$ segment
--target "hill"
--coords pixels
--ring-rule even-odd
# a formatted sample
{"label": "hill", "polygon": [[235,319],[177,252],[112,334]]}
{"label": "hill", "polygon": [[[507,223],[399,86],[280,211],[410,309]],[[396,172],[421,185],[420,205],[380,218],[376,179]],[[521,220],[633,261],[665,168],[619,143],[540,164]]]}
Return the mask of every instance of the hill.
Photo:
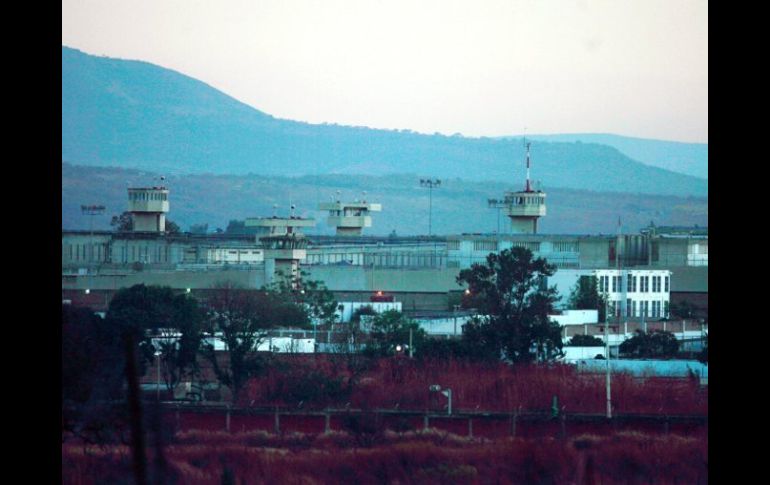
{"label": "hill", "polygon": [[[254,174],[282,176],[330,174],[379,175],[415,172],[447,179],[458,177],[474,181],[503,180],[511,186],[524,186],[524,150],[520,140],[418,134],[407,130],[384,130],[323,124],[318,125],[279,119],[248,106],[201,82],[174,71],[147,63],[93,56],[62,46],[62,161],[87,165],[134,168],[172,173]],[[541,181],[544,189],[556,187],[637,193],[707,196],[709,184],[704,180],[645,165],[633,160],[614,148],[600,144],[539,142],[533,143],[533,178]]]}
{"label": "hill", "polygon": [[701,143],[688,143],[630,137],[611,134],[558,134],[554,135],[527,135],[530,139],[535,140],[572,143],[576,142],[601,144],[615,148],[626,155],[645,164],[688,175],[705,179],[708,179],[708,145]]}
{"label": "hill", "polygon": [[[367,190],[367,200],[383,203],[383,212],[373,214],[373,226],[365,232],[374,235],[386,235],[395,230],[398,235],[428,234],[428,189],[420,188],[417,174],[377,176],[304,176],[295,178],[254,175],[232,175],[192,174],[168,176],[167,183],[171,190],[169,218],[187,230],[191,224],[209,223],[209,229],[226,228],[229,220],[272,215],[275,203],[279,214],[287,214],[290,203],[296,204],[298,215],[317,218],[318,224],[309,234],[331,234],[334,230],[325,224],[326,215],[316,210],[318,202],[328,200],[339,189],[343,198],[351,200]],[[625,232],[636,231],[653,220],[658,225],[708,225],[708,199],[692,197],[654,196],[554,188],[547,193],[548,213],[540,222],[540,232],[586,234],[615,233],[618,216],[622,217]],[[90,221],[80,213],[80,204],[102,204],[108,206],[105,215],[94,218],[94,229],[108,229],[110,217],[127,209],[126,186],[150,184],[159,174],[131,169],[78,166],[64,163],[62,167],[62,229],[87,229]],[[497,230],[497,210],[487,208],[486,199],[500,196],[507,185],[502,183],[482,183],[450,178],[433,192],[433,232],[437,234],[457,234],[465,232],[493,232]],[[500,215],[500,232],[507,232],[508,220]]]}

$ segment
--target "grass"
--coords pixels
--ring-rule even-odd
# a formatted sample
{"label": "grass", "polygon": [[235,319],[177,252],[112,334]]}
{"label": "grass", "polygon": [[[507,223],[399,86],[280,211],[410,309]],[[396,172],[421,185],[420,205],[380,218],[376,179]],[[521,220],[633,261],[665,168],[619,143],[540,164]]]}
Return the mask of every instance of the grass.
{"label": "grass", "polygon": [[[428,430],[424,432],[384,433],[369,447],[357,447],[352,436],[343,432],[320,435],[287,436],[247,433],[190,432],[177,435],[164,451],[168,466],[166,477],[169,482],[192,484],[219,484],[226,475],[237,483],[511,483],[569,484],[574,483],[708,483],[708,436],[686,436],[621,432],[608,436],[584,435],[562,440],[553,438],[481,440]],[[124,446],[108,446],[86,453],[78,445],[66,444],[62,447],[63,483],[130,483],[130,467],[128,451]]]}
{"label": "grass", "polygon": [[[404,358],[390,358],[377,360],[354,382],[350,382],[351,372],[338,362],[335,366],[324,356],[298,357],[286,357],[283,364],[248,382],[239,404],[249,406],[284,406],[294,408],[301,404],[304,409],[350,406],[363,409],[386,408],[424,410],[429,408],[440,410],[446,403],[446,399],[428,391],[429,386],[435,384],[452,389],[454,409],[508,412],[519,408],[524,411],[549,411],[555,395],[560,406],[568,413],[604,413],[606,404],[605,376],[580,373],[572,366],[559,364],[510,366],[503,364],[481,364],[456,361],[416,361]],[[612,375],[612,399],[615,413],[661,414],[665,415],[688,414],[708,415],[708,392],[695,381],[684,379],[638,379],[627,374],[617,373]]]}

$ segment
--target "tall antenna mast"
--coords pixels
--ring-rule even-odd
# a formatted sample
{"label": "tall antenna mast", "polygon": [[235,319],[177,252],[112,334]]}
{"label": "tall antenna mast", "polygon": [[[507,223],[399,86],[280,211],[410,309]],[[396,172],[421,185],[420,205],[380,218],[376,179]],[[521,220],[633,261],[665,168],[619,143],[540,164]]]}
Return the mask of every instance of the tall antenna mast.
{"label": "tall antenna mast", "polygon": [[526,152],[526,179],[525,192],[531,192],[530,173],[530,148],[531,142],[526,142],[525,138]]}

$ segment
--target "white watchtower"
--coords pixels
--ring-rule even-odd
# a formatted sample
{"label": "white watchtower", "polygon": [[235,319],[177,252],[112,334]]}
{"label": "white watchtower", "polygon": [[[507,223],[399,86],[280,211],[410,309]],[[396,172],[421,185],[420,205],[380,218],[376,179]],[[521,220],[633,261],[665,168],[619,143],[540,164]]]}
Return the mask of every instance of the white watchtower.
{"label": "white watchtower", "polygon": [[161,233],[165,232],[166,219],[166,215],[169,211],[169,190],[163,186],[158,186],[154,187],[134,188],[128,188],[128,211],[131,215],[134,232],[157,232]]}
{"label": "white watchtower", "polygon": [[526,143],[526,158],[527,168],[525,189],[522,191],[506,191],[503,200],[489,199],[488,202],[490,207],[501,208],[505,209],[505,214],[511,219],[511,232],[515,234],[536,234],[538,219],[546,215],[546,206],[545,202],[546,194],[540,190],[536,191],[532,189],[530,179],[530,143]]}
{"label": "white watchtower", "polygon": [[364,227],[371,227],[372,223],[371,212],[380,212],[382,208],[381,204],[375,203],[368,203],[366,200],[350,202],[341,202],[338,195],[336,201],[323,203],[319,203],[319,210],[324,210],[330,212],[327,221],[328,225],[336,227],[336,234],[339,236],[360,236]]}
{"label": "white watchtower", "polygon": [[299,267],[300,261],[306,258],[307,239],[300,229],[304,227],[311,227],[315,226],[315,220],[292,216],[288,217],[273,216],[262,218],[246,218],[244,225],[248,227],[258,227],[258,232],[256,238],[258,243],[264,248],[264,252],[266,279],[268,283],[274,281],[276,272],[280,271],[292,281],[292,286],[296,286],[300,276]]}

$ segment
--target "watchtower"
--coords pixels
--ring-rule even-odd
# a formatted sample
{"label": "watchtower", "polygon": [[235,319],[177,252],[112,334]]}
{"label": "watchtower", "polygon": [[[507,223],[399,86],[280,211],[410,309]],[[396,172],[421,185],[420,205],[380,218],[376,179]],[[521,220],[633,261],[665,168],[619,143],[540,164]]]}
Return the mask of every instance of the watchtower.
{"label": "watchtower", "polygon": [[324,210],[330,212],[327,221],[328,225],[336,227],[336,234],[339,236],[360,236],[364,227],[371,227],[372,223],[371,212],[380,212],[382,208],[381,204],[367,202],[366,200],[350,202],[340,202],[338,193],[337,201],[321,203],[319,205],[319,210]]}
{"label": "watchtower", "polygon": [[166,219],[166,215],[169,211],[169,190],[163,186],[128,188],[128,211],[131,215],[134,232],[156,232],[161,233],[165,232]]}
{"label": "watchtower", "polygon": [[307,239],[300,229],[304,227],[311,227],[315,226],[315,220],[292,216],[286,217],[246,218],[244,225],[248,227],[258,227],[257,241],[264,249],[266,279],[269,283],[274,281],[276,272],[280,271],[292,281],[292,286],[296,287],[299,280],[299,262],[306,258]]}
{"label": "watchtower", "polygon": [[525,187],[523,191],[505,191],[503,200],[492,199],[488,199],[489,207],[498,208],[503,208],[506,215],[511,219],[511,232],[515,234],[536,234],[538,219],[546,215],[545,192],[538,190],[533,190],[530,181],[530,143],[526,142],[526,161],[527,167]]}

